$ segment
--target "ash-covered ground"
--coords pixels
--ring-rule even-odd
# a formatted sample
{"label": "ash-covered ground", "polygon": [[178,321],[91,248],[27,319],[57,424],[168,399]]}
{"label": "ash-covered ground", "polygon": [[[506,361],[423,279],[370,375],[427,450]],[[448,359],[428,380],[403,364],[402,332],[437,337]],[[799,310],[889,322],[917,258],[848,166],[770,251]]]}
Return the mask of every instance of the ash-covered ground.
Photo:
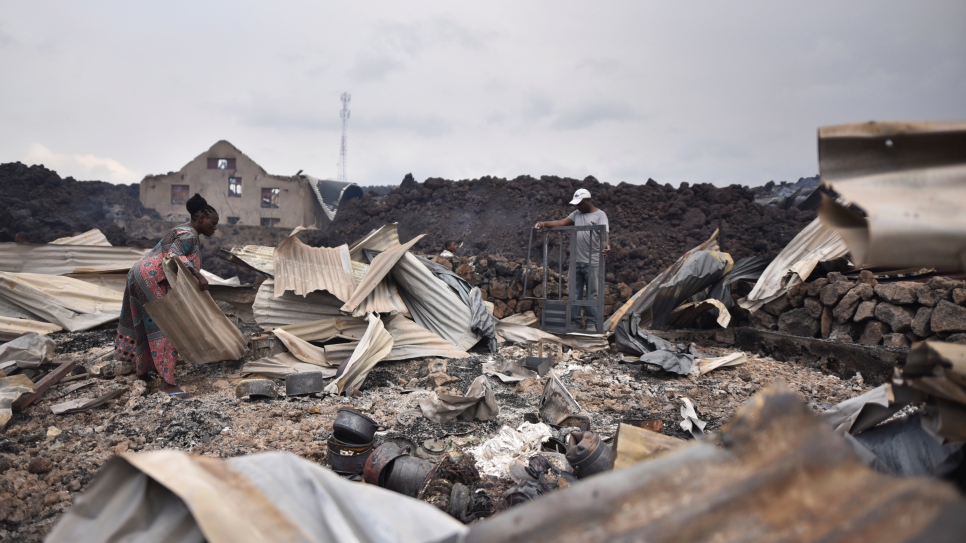
{"label": "ash-covered ground", "polygon": [[[440,425],[418,415],[417,399],[433,390],[461,395],[481,372],[481,363],[525,357],[525,349],[505,345],[498,354],[482,353],[458,360],[423,359],[381,363],[370,373],[359,397],[304,397],[263,400],[235,399],[234,385],[242,379],[240,361],[199,366],[179,366],[179,381],[194,397],[184,400],[172,399],[131,375],[108,379],[77,380],[57,385],[22,414],[15,414],[4,434],[0,435],[0,541],[41,541],[113,453],[171,448],[207,456],[228,457],[273,450],[289,451],[315,462],[325,463],[326,443],[338,408],[349,406],[365,412],[386,428],[376,440],[406,440],[417,445],[430,438],[444,439],[454,450],[464,450],[494,436],[503,425],[518,427],[528,413],[537,413],[543,386],[536,378],[509,385],[489,377],[502,411],[494,421]],[[622,418],[661,418],[665,434],[691,439],[680,427],[682,398],[691,399],[710,433],[718,429],[744,401],[772,382],[780,379],[801,393],[817,412],[869,389],[858,375],[848,381],[799,364],[749,355],[745,365],[719,369],[700,377],[675,375],[620,363],[621,355],[610,352],[588,353],[566,349],[555,352],[554,370],[592,421],[592,429],[609,440]],[[88,367],[113,348],[113,330],[55,334],[59,357],[71,357]],[[119,388],[127,389],[119,398],[82,414],[52,415],[50,406],[72,399],[98,396]],[[710,347],[701,349],[711,356],[730,354],[728,350]],[[430,364],[437,370],[445,363],[446,380],[428,372]]]}

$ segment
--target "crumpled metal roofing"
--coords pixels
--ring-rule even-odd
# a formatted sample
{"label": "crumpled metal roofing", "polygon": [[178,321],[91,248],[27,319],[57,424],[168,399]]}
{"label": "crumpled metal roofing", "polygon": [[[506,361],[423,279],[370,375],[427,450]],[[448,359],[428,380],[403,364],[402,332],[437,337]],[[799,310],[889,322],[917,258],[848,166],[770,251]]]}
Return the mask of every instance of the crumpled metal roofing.
{"label": "crumpled metal roofing", "polygon": [[387,314],[391,315],[408,313],[408,309],[398,291],[391,277],[387,276],[376,284],[376,286],[351,314],[355,317],[362,317],[369,313]]}
{"label": "crumpled metal roofing", "polygon": [[100,246],[112,246],[103,233],[99,229],[95,228],[77,236],[59,238],[49,242],[50,244],[65,245]]}
{"label": "crumpled metal roofing", "polygon": [[305,179],[315,195],[326,216],[330,221],[334,220],[340,203],[344,200],[362,197],[364,194],[363,189],[354,183],[330,180],[324,180],[306,175],[300,176]]}
{"label": "crumpled metal roofing", "polygon": [[262,273],[270,277],[274,277],[274,257],[275,247],[248,245],[241,247],[234,247],[229,250],[221,249],[220,256],[229,261],[245,266]]}
{"label": "crumpled metal roofing", "polygon": [[291,354],[303,362],[319,366],[330,366],[334,365],[327,360],[324,350],[311,344],[280,328],[276,328],[273,333],[285,346]]}
{"label": "crumpled metal roofing", "polygon": [[283,352],[272,356],[245,363],[241,369],[242,375],[254,374],[275,379],[283,379],[288,375],[307,372],[322,372],[327,378],[335,375],[336,369],[302,362],[291,353]]}
{"label": "crumpled metal roofing", "polygon": [[8,341],[32,332],[42,335],[57,332],[63,330],[60,326],[53,324],[32,320],[6,317],[0,316],[0,341]]}
{"label": "crumpled metal roofing", "polygon": [[349,245],[350,254],[352,261],[368,262],[362,250],[368,249],[375,251],[385,251],[401,243],[398,234],[397,223],[391,223],[374,230],[362,238]]}
{"label": "crumpled metal roofing", "polygon": [[405,253],[392,269],[391,274],[410,313],[418,324],[442,337],[461,350],[465,351],[471,348],[480,340],[481,336],[472,331],[472,317],[470,309],[449,286],[435,276],[410,253]]}
{"label": "crumpled metal roofing", "polygon": [[369,327],[348,360],[340,364],[338,372],[335,378],[324,390],[334,394],[350,393],[357,389],[364,381],[369,371],[391,351],[393,344],[393,338],[388,332],[379,316],[375,314],[369,314],[367,318],[369,322]]}
{"label": "crumpled metal roofing", "polygon": [[303,298],[288,291],[276,299],[274,292],[274,280],[266,280],[259,288],[252,306],[253,315],[257,324],[264,330],[268,331],[280,326],[320,320],[325,317],[341,316],[339,309],[343,302],[326,292],[314,292]]}
{"label": "crumpled metal roofing", "polygon": [[[386,288],[377,289],[383,282],[397,262],[417,243],[426,235],[422,234],[414,238],[405,244],[397,244],[379,253],[372,261],[363,279],[341,309],[345,312],[359,317],[358,311],[364,303],[368,307],[384,306],[389,307],[393,306],[391,297],[384,297],[388,293]],[[370,298],[370,294],[377,293]]]}
{"label": "crumpled metal roofing", "polygon": [[279,328],[305,341],[312,342],[325,342],[335,338],[341,338],[351,340],[360,340],[368,326],[368,320],[351,317],[342,316],[324,318],[319,320],[287,325]]}
{"label": "crumpled metal roofing", "polygon": [[[841,234],[850,249],[854,263],[858,266],[906,267],[927,266],[951,269],[966,269],[966,214],[963,210],[966,199],[966,122],[875,122],[819,128],[819,166],[823,185],[830,187],[845,200],[841,203],[825,198],[819,215],[821,220]],[[864,211],[864,216],[849,208],[850,203]]]}
{"label": "crumpled metal roofing", "polygon": [[40,274],[0,272],[0,297],[8,304],[13,305],[50,323],[56,324],[68,331],[87,330],[118,319],[120,315],[123,293],[66,277]]}
{"label": "crumpled metal roofing", "polygon": [[200,364],[243,358],[247,352],[247,342],[238,329],[228,320],[207,291],[201,291],[195,278],[179,258],[172,258],[164,260],[165,275],[172,288],[161,298],[145,304],[144,308],[183,358],[189,363]]}
{"label": "crumpled metal roofing", "polygon": [[458,349],[450,343],[439,336],[407,318],[402,315],[396,315],[386,320],[386,327],[393,340],[393,345],[392,349],[385,359],[390,360],[402,360],[423,357],[462,358],[470,355],[466,352]]}
{"label": "crumpled metal roofing", "polygon": [[567,542],[646,541],[650,543],[742,541],[850,542],[855,541],[958,541],[966,531],[966,502],[952,485],[928,478],[897,478],[874,472],[859,461],[849,444],[811,412],[799,395],[783,390],[770,390],[751,399],[722,430],[719,446],[709,443],[695,443],[619,471],[605,472],[473,524],[462,542]]}
{"label": "crumpled metal roofing", "polygon": [[52,275],[64,275],[72,273],[129,271],[149,250],[130,247],[59,245],[48,244],[38,245],[11,243],[0,243],[0,271],[16,273],[34,273]]}
{"label": "crumpled metal roofing", "polygon": [[844,257],[850,253],[842,237],[838,232],[824,225],[817,217],[807,226],[775,257],[762,274],[748,296],[738,301],[741,307],[752,312],[756,311],[765,304],[785,294],[791,287],[806,280],[819,263]]}
{"label": "crumpled metal roofing", "polygon": [[287,291],[292,291],[296,294],[304,296],[315,291],[328,291],[340,300],[348,300],[356,287],[356,280],[354,276],[347,244],[334,248],[318,248],[310,247],[294,236],[290,236],[281,242],[274,252],[274,289],[276,297]]}

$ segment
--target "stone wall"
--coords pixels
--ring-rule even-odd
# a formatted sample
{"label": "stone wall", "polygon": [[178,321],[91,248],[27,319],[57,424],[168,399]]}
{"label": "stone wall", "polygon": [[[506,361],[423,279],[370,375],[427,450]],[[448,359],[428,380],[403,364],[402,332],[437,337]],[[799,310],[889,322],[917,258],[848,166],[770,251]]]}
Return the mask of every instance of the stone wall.
{"label": "stone wall", "polygon": [[863,271],[855,282],[836,272],[830,273],[825,277],[795,286],[786,295],[767,304],[751,316],[752,324],[757,327],[805,337],[817,337],[840,341],[895,347],[907,347],[913,342],[927,339],[961,343],[966,343],[966,282],[944,277],[933,277],[924,282],[904,281],[879,284],[868,271]]}

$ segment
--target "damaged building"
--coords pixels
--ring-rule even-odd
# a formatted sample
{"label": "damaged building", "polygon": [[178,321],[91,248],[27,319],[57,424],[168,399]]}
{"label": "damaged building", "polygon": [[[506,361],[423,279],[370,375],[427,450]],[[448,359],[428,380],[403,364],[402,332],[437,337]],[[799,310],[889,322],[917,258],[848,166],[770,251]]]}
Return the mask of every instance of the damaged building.
{"label": "damaged building", "polygon": [[144,207],[154,209],[167,221],[182,222],[188,219],[184,205],[194,193],[201,194],[210,204],[221,211],[223,224],[288,228],[299,227],[324,227],[334,219],[340,202],[361,197],[364,191],[356,184],[320,179],[300,173],[290,176],[269,174],[253,160],[229,142],[221,140],[177,171],[161,175],[148,175],[140,182],[140,200]]}

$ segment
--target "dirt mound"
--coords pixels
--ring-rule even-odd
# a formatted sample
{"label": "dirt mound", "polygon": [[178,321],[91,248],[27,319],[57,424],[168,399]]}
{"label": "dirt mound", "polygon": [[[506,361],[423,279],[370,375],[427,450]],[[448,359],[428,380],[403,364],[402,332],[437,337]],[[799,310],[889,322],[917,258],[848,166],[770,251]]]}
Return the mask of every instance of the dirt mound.
{"label": "dirt mound", "polygon": [[612,253],[608,261],[608,281],[631,283],[652,278],[686,251],[707,239],[716,228],[720,229],[720,245],[736,258],[759,255],[771,260],[815,216],[814,212],[758,205],[754,201],[756,195],[751,188],[736,185],[720,188],[709,184],[689,185],[685,182],[678,188],[650,180],[643,185],[601,183],[592,177],[581,180],[548,176],[537,179],[525,175],[512,180],[489,177],[455,182],[433,177],[419,184],[408,174],[400,186],[385,196],[366,194],[363,198],[343,203],[329,231],[320,236],[319,243],[334,245],[352,241],[385,223],[398,222],[401,237],[406,240],[423,233],[428,234],[416,249],[428,252],[440,251],[445,239],[464,240],[463,254],[497,254],[514,258],[525,257],[531,228],[537,221],[563,218],[575,208],[567,204],[576,188],[587,188],[593,194],[595,203],[607,213],[611,226]]}
{"label": "dirt mound", "polygon": [[0,214],[0,241],[13,241],[17,234],[24,234],[30,243],[46,243],[58,238],[74,235],[98,227],[113,245],[140,245],[142,240],[132,239],[116,221],[132,217],[158,217],[155,211],[144,208],[139,202],[139,185],[116,185],[99,181],[78,181],[70,177],[62,179],[57,173],[42,166],[28,166],[18,162],[0,164],[0,206],[5,212]]}

